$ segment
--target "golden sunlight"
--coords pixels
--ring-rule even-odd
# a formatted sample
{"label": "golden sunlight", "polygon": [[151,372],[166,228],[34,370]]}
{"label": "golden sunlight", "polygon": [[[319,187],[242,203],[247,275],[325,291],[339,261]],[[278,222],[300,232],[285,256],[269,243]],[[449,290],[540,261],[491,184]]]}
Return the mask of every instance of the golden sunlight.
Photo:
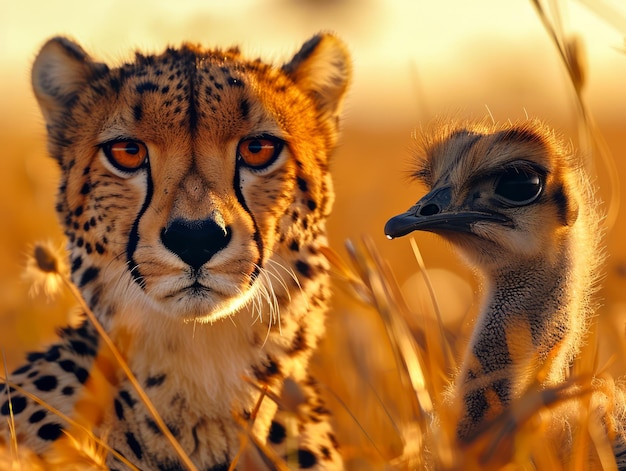
{"label": "golden sunlight", "polygon": [[[332,31],[345,41],[353,60],[353,82],[347,94],[340,138],[330,166],[336,196],[328,227],[329,248],[322,249],[333,270],[333,303],[327,324],[328,334],[313,365],[333,413],[349,469],[410,468],[410,458],[429,448],[449,470],[462,469],[452,461],[462,455],[468,457],[467,469],[481,469],[482,463],[519,464],[530,455],[539,469],[552,469],[559,457],[559,447],[542,447],[549,415],[570,406],[583,432],[570,438],[581,450],[574,450],[572,461],[585,460],[591,448],[603,464],[614,459],[599,416],[588,413],[598,393],[614,394],[615,379],[626,376],[626,187],[621,183],[626,177],[626,4],[623,0],[546,0],[561,42],[582,72],[574,84],[536,9],[537,0],[179,0],[128,1],[23,0],[4,2],[0,19],[0,132],[3,168],[0,177],[0,346],[8,371],[21,364],[24,354],[55,338],[55,329],[76,319],[76,301],[58,275],[66,272],[63,235],[54,209],[60,168],[46,152],[46,129],[31,88],[30,73],[35,54],[48,38],[62,34],[76,40],[95,60],[116,65],[132,59],[134,51],[153,52],[185,42],[225,48],[238,45],[245,54],[279,64],[289,60],[304,41],[320,31]],[[602,268],[596,324],[571,377],[544,388],[545,366],[529,370],[512,407],[492,419],[486,434],[459,451],[455,448],[457,409],[436,415],[452,393],[451,378],[469,341],[482,292],[474,268],[461,261],[450,245],[434,234],[415,233],[420,261],[416,262],[409,238],[388,241],[383,231],[386,220],[412,206],[427,190],[411,180],[413,136],[439,116],[484,119],[502,124],[536,116],[563,135],[587,165],[600,202],[591,203],[611,215],[603,241],[608,256]],[[512,328],[506,333],[525,355],[530,341]],[[574,87],[579,84],[588,119],[583,121]],[[126,167],[145,165],[143,157]],[[7,462],[0,448],[0,467]],[[581,46],[572,55],[573,43]]]}

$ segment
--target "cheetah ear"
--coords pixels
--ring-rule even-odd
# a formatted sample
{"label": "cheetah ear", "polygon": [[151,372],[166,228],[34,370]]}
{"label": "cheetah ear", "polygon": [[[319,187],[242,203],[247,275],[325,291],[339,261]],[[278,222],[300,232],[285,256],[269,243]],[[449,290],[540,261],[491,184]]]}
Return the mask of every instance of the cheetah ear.
{"label": "cheetah ear", "polygon": [[108,67],[104,64],[94,62],[79,45],[66,38],[56,37],[49,40],[41,49],[34,62],[32,72],[32,86],[46,123],[50,126],[61,117],[61,113],[69,107],[77,94],[90,78],[107,71]]}
{"label": "cheetah ear", "polygon": [[351,77],[351,60],[345,44],[332,34],[324,33],[315,36],[306,42],[292,60],[283,66],[282,70],[305,92],[313,98],[322,116],[326,118],[335,117],[339,114],[345,93]]}

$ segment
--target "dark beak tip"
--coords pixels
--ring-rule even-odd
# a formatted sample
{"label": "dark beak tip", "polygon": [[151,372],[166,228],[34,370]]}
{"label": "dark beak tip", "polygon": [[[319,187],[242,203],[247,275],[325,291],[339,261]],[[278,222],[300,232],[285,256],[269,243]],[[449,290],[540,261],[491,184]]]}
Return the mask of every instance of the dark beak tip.
{"label": "dark beak tip", "polygon": [[387,238],[391,240],[395,238],[401,237],[413,231],[410,223],[414,221],[409,221],[409,218],[414,219],[412,215],[408,215],[408,213],[404,213],[393,217],[387,221],[384,228],[384,232]]}

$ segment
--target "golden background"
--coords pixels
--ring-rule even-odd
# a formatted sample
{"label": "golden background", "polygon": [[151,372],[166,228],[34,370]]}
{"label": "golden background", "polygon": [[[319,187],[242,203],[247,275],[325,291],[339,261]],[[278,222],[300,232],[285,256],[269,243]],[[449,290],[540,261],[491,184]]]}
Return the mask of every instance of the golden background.
{"label": "golden background", "polygon": [[[134,48],[153,53],[186,40],[209,46],[239,45],[244,53],[280,63],[288,60],[304,41],[321,29],[335,31],[348,45],[354,58],[354,82],[345,105],[343,138],[332,163],[337,199],[329,227],[332,247],[343,256],[345,238],[359,240],[364,233],[371,236],[402,285],[418,270],[407,240],[387,241],[382,232],[387,218],[412,206],[424,190],[409,181],[411,132],[442,114],[481,118],[490,113],[496,121],[523,119],[526,115],[542,117],[576,143],[579,139],[573,89],[556,51],[528,0],[448,0],[433,2],[406,0],[239,0],[220,1],[196,0],[135,2],[114,0],[100,2],[23,0],[3,3],[0,9],[0,149],[0,342],[9,370],[18,364],[24,352],[52,338],[55,326],[65,323],[73,303],[66,294],[49,301],[43,294],[29,296],[29,283],[21,278],[30,245],[43,239],[60,246],[64,243],[54,213],[57,168],[46,155],[44,125],[30,90],[30,65],[41,44],[52,35],[67,35],[78,41],[94,57],[112,64],[131,59]],[[626,8],[616,1],[559,2],[564,31],[581,37],[587,66],[584,96],[615,161],[619,182],[626,174],[626,55],[624,51]],[[619,354],[611,372],[623,376],[626,310],[626,205],[622,205],[606,238],[608,258],[601,292],[603,326],[600,345],[609,353]],[[459,317],[475,302],[476,283],[470,272],[435,235],[414,234],[431,273],[444,314]],[[384,356],[380,326],[347,300],[340,289],[329,323],[330,336],[324,349],[341,352],[341,343],[349,343],[368,357]],[[356,401],[361,383],[336,389],[366,429],[374,414],[366,400]],[[612,204],[607,167],[595,160],[599,193],[605,207]],[[336,373],[350,368],[349,359],[338,356],[331,361],[320,359],[317,366],[330,364]],[[418,289],[410,280],[405,289],[413,304],[420,305]]]}

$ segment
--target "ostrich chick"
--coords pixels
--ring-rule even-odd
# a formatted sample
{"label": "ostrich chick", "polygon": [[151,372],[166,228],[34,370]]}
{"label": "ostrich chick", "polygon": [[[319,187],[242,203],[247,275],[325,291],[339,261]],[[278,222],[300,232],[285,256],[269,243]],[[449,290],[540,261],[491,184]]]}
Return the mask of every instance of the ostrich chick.
{"label": "ostrich chick", "polygon": [[601,261],[599,217],[589,179],[570,149],[561,142],[548,127],[536,120],[516,124],[450,123],[438,127],[420,139],[415,175],[430,191],[406,212],[390,219],[384,228],[388,238],[400,237],[416,230],[435,232],[451,242],[482,275],[485,292],[482,307],[465,354],[455,388],[456,397],[462,397],[462,415],[457,427],[458,438],[464,441],[471,440],[481,423],[498,415],[514,397],[518,396],[542,367],[547,370],[545,385],[561,382],[582,342],[592,309],[590,299]]}

